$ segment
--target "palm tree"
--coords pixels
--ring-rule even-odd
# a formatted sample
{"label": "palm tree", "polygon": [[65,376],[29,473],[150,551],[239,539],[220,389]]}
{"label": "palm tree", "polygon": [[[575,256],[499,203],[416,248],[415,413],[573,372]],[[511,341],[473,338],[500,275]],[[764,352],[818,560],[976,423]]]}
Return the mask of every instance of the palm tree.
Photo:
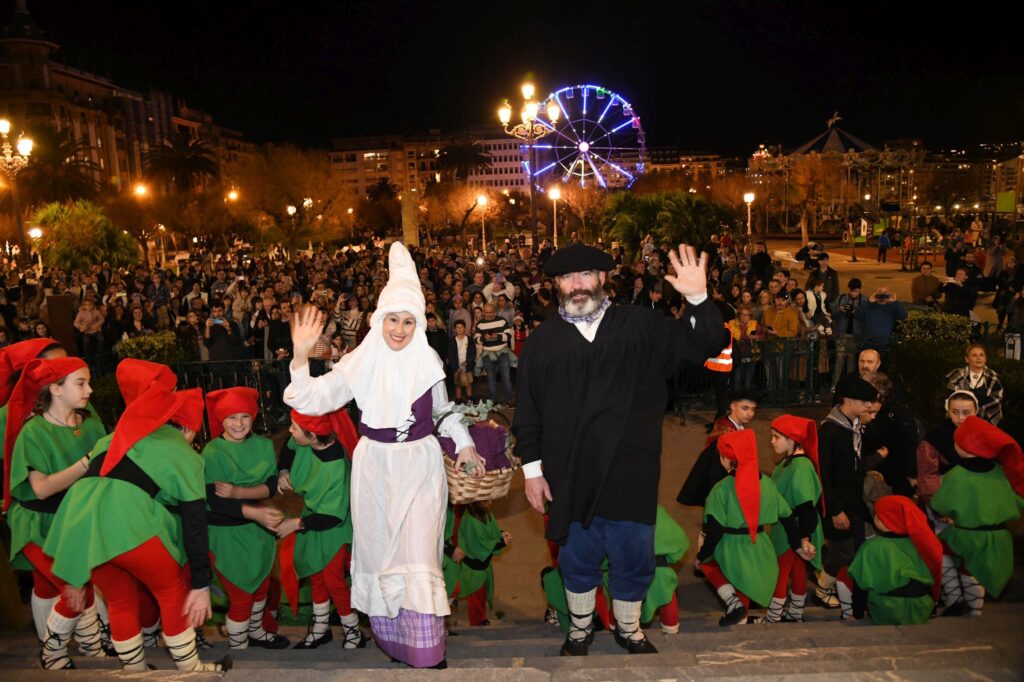
{"label": "palm tree", "polygon": [[381,177],[372,185],[367,190],[367,195],[371,202],[378,203],[397,198],[398,188],[388,177]]}
{"label": "palm tree", "polygon": [[81,199],[94,200],[98,194],[99,186],[95,175],[101,168],[89,158],[90,148],[84,140],[72,138],[70,129],[59,132],[49,128],[45,128],[35,132],[33,150],[28,164],[18,176],[18,188],[22,199],[27,207],[36,206],[51,202],[65,203]]}
{"label": "palm tree", "polygon": [[457,180],[466,180],[473,171],[485,171],[491,166],[491,155],[482,144],[468,137],[463,137],[455,140],[440,151],[437,166],[448,177]]}
{"label": "palm tree", "polygon": [[188,191],[201,184],[204,180],[219,177],[219,169],[214,152],[205,141],[192,137],[186,132],[179,132],[170,139],[165,139],[162,146],[152,150],[147,154],[145,162],[147,172],[156,178],[170,183],[177,191]]}

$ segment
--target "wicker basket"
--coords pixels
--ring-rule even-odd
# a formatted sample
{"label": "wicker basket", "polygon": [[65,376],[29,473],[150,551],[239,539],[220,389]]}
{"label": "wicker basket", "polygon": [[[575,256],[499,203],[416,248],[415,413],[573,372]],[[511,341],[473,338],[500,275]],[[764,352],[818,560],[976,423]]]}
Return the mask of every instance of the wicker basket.
{"label": "wicker basket", "polygon": [[449,498],[452,504],[466,504],[477,501],[495,500],[505,497],[508,493],[513,476],[520,467],[520,460],[512,454],[510,447],[507,456],[511,463],[510,467],[487,471],[482,478],[474,478],[468,474],[456,469],[455,462],[448,456],[443,456],[448,482]]}

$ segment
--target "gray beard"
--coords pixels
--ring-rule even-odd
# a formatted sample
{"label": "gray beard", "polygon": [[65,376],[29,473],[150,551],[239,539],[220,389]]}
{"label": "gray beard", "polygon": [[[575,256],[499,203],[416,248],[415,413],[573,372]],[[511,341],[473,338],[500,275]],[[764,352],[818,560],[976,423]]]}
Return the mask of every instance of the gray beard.
{"label": "gray beard", "polygon": [[559,302],[568,314],[574,317],[583,317],[591,314],[600,306],[603,300],[604,296],[603,290],[599,288],[595,291],[589,291],[586,300],[578,303],[574,301],[574,293],[564,297],[560,290],[558,293]]}

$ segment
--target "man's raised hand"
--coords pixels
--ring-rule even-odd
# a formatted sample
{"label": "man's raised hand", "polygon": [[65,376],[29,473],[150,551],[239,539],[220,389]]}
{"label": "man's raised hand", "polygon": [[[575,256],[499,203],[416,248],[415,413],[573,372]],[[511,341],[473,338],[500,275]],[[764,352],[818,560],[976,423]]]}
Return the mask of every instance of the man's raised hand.
{"label": "man's raised hand", "polygon": [[666,274],[665,278],[683,297],[698,297],[706,294],[707,290],[706,268],[707,264],[707,253],[702,252],[698,258],[694,248],[685,244],[680,244],[678,254],[674,251],[669,251],[669,258],[675,274]]}
{"label": "man's raised hand", "polygon": [[315,305],[307,304],[301,308],[291,321],[291,331],[293,351],[296,362],[300,364],[305,364],[316,343],[322,334],[324,326],[323,315]]}

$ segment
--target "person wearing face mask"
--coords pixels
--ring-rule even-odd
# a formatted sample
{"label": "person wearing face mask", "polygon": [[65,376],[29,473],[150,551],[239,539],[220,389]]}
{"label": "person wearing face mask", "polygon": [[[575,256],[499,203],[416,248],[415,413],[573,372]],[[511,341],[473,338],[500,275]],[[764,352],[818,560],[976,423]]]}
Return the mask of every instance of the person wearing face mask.
{"label": "person wearing face mask", "polygon": [[[456,467],[468,476],[483,477],[485,464],[465,426],[451,412],[453,404],[447,397],[444,368],[426,338],[425,301],[414,262],[405,246],[395,241],[389,251],[389,280],[380,294],[364,341],[326,374],[314,379],[309,376],[308,358],[322,327],[321,313],[307,307],[299,315],[292,330],[294,357],[291,364],[291,382],[283,394],[286,403],[304,415],[321,415],[333,412],[354,399],[361,412],[360,439],[354,453],[351,489],[353,540],[351,604],[369,617],[377,645],[390,657],[414,667],[446,667],[444,618],[450,611],[442,570],[443,540],[447,502],[447,482],[441,449],[434,434],[453,438],[458,454]],[[405,635],[408,631],[417,633],[412,641]]]}
{"label": "person wearing face mask", "polygon": [[65,592],[66,581],[53,572],[53,556],[44,550],[54,517],[69,488],[86,473],[87,454],[105,432],[102,422],[86,409],[91,392],[89,369],[81,358],[34,359],[26,365],[9,401],[4,446],[3,508],[8,512],[11,531],[10,559],[14,568],[32,571],[36,583],[44,582],[52,593],[59,595],[45,613],[37,610],[37,600],[33,599],[33,615],[41,632],[40,663],[44,669],[74,668],[66,647],[73,633],[76,637],[80,652],[87,656],[104,656],[100,624],[91,586],[86,587],[82,601],[76,605]]}
{"label": "person wearing face mask", "polygon": [[275,495],[277,491],[276,459],[272,443],[268,438],[251,433],[253,422],[258,412],[258,392],[253,388],[237,387],[210,392],[206,397],[211,439],[202,451],[205,473],[210,549],[213,566],[228,597],[228,609],[225,626],[231,650],[245,649],[251,646],[273,649],[287,648],[288,639],[277,634],[275,625],[268,631],[264,626],[268,589],[276,551],[275,531],[284,517],[278,509],[257,504]]}
{"label": "person wearing face mask", "polygon": [[[95,444],[82,480],[72,487],[55,517],[44,550],[54,557],[53,572],[76,589],[91,579],[103,593],[109,608],[112,643],[126,671],[147,671],[140,613],[140,591],[144,587],[158,602],[164,642],[178,671],[219,671],[231,668],[230,657],[211,664],[199,660],[195,629],[212,615],[209,591],[210,571],[203,461],[189,445],[204,422],[202,390],[172,391],[142,363],[125,359],[118,368],[118,384],[128,404],[113,433]],[[167,507],[175,504],[181,519],[181,529]],[[186,560],[190,567],[188,581],[181,568]],[[174,374],[164,367],[169,378]]]}

